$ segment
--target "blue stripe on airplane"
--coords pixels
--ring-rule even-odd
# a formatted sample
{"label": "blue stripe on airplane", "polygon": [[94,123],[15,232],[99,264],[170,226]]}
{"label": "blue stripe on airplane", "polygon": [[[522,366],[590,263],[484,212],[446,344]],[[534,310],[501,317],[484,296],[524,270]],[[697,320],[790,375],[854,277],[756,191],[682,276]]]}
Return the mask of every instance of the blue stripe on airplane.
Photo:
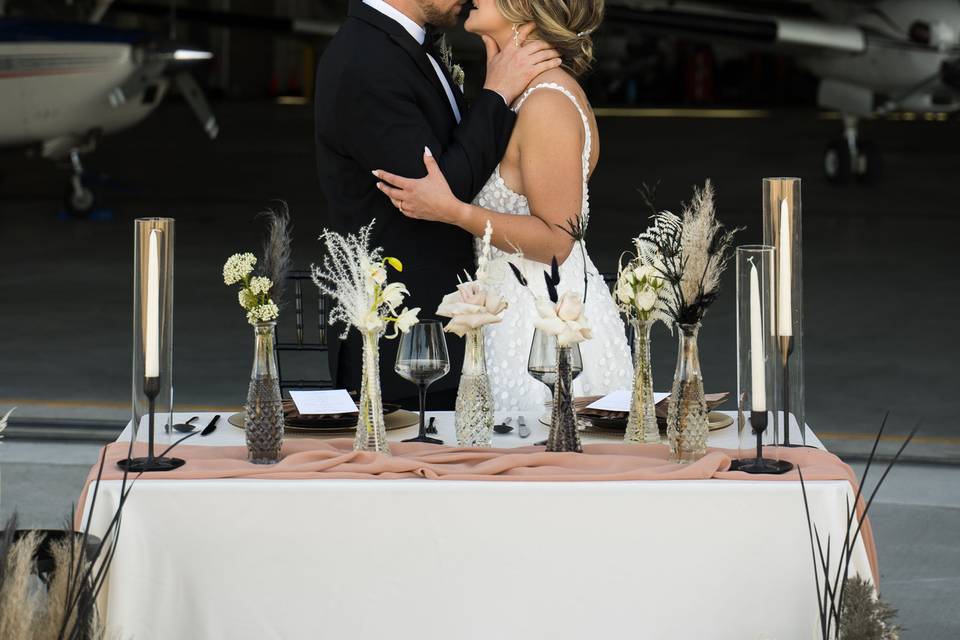
{"label": "blue stripe on airplane", "polygon": [[0,20],[0,42],[74,42],[97,43],[119,43],[136,44],[151,39],[147,31],[119,29],[101,25],[70,22],[44,21],[5,18]]}

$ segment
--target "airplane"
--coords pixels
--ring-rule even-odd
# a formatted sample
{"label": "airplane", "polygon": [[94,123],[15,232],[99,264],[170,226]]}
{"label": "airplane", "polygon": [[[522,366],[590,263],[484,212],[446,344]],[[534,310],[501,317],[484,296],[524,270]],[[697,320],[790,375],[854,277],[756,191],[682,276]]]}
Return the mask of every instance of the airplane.
{"label": "airplane", "polygon": [[[960,111],[960,0],[885,0],[874,2],[843,0],[815,0],[808,2],[695,2],[660,0],[613,0],[607,4],[605,21],[655,34],[670,34],[701,40],[733,43],[744,48],[776,50],[789,56],[820,79],[817,95],[818,106],[841,113],[843,135],[828,144],[823,157],[823,171],[829,181],[868,180],[874,173],[878,158],[875,146],[859,140],[858,125],[861,119],[896,111],[947,114]],[[809,12],[796,10],[804,4]],[[771,5],[783,13],[770,12]]]}
{"label": "airplane", "polygon": [[[859,139],[859,123],[862,119],[897,111],[944,115],[960,111],[960,0],[605,0],[605,22],[598,39],[623,34],[676,36],[687,39],[734,44],[737,48],[771,50],[791,58],[820,80],[817,96],[818,106],[841,113],[842,134],[828,144],[823,155],[823,172],[830,182],[866,181],[875,175],[879,157],[876,145]],[[179,19],[244,28],[258,28],[308,38],[331,36],[338,26],[335,21],[319,22],[271,16],[255,16],[183,7],[177,11]],[[157,4],[125,0],[117,0],[114,4],[118,12],[157,16],[168,10]]]}
{"label": "airplane", "polygon": [[71,175],[63,201],[68,214],[79,217],[89,215],[95,206],[95,194],[85,182],[81,155],[93,150],[102,137],[128,128],[142,121],[154,111],[173,85],[177,87],[201,122],[208,138],[215,139],[219,131],[216,119],[201,89],[189,72],[190,66],[211,58],[213,53],[158,40],[147,32],[114,28],[98,24],[111,3],[100,0],[87,22],[55,22],[3,17],[3,0],[0,0],[0,146],[38,150],[42,157],[58,162],[68,162]]}

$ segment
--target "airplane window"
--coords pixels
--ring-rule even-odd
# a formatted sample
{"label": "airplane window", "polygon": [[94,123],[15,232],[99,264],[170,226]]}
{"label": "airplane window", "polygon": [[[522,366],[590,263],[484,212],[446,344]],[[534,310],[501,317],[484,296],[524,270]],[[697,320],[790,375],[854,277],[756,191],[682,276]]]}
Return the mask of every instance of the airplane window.
{"label": "airplane window", "polygon": [[931,40],[931,29],[930,24],[924,21],[916,21],[910,26],[909,35],[911,41],[923,44],[930,44]]}

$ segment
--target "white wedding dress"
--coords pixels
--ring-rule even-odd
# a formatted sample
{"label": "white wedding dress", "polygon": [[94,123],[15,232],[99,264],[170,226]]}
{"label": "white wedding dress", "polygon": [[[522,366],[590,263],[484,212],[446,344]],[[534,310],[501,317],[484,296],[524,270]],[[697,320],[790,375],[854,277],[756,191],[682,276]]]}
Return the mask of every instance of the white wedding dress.
{"label": "white wedding dress", "polygon": [[[609,289],[588,255],[583,259],[579,246],[574,246],[572,253],[560,267],[561,284],[558,291],[574,291],[583,296],[585,266],[588,274],[585,314],[593,333],[592,339],[579,344],[584,368],[574,385],[575,395],[599,395],[632,387],[633,370],[624,327]],[[550,395],[547,387],[527,374],[527,363],[537,315],[531,293],[505,268],[501,277],[501,291],[508,304],[501,323],[485,327],[485,357],[496,412],[541,411]],[[474,201],[475,205],[494,211],[516,215],[531,215],[526,197],[511,190],[501,178],[499,164]],[[586,229],[589,213],[588,177],[591,148],[591,132],[587,116],[572,93],[557,83],[543,83],[526,90],[513,109],[517,112],[532,92],[543,89],[559,91],[571,100],[580,114],[585,130],[585,140],[582,155],[583,178],[581,221]],[[536,297],[547,297],[543,273],[548,266],[531,260],[509,258],[523,273]],[[508,255],[494,248],[492,258],[504,258]]]}

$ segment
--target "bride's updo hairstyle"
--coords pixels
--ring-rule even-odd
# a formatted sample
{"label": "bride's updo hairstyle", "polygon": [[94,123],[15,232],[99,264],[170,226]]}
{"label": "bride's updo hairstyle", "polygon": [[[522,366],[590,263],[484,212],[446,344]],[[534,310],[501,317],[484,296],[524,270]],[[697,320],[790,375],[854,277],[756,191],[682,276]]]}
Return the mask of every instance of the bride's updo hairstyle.
{"label": "bride's updo hairstyle", "polygon": [[496,0],[497,7],[507,21],[519,25],[532,21],[537,25],[532,37],[536,37],[548,43],[560,53],[563,65],[573,76],[579,77],[589,70],[593,61],[593,45],[591,35],[602,23],[604,8],[604,0]]}

